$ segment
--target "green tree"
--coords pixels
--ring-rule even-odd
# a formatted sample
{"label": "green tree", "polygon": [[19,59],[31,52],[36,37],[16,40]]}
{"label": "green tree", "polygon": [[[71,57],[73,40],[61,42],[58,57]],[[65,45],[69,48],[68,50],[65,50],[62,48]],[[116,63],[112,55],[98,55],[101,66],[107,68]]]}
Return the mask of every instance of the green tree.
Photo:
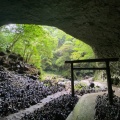
{"label": "green tree", "polygon": [[76,39],[62,31],[54,27],[43,26],[37,25],[17,24],[13,24],[9,25],[3,26],[0,28],[0,50],[6,51],[5,50],[7,49],[11,51],[21,55],[24,59],[26,62],[34,64],[35,66],[39,68],[43,68],[43,70],[63,71],[64,74],[66,70],[68,73],[68,67],[70,66],[64,67],[64,63],[67,59],[68,60],[85,59],[94,58],[94,54],[91,47],[84,43],[79,40]]}
{"label": "green tree", "polygon": [[85,43],[84,43],[81,41],[76,39],[76,40],[73,41],[74,46],[73,51],[73,53],[71,55],[71,59],[76,60],[89,59],[91,59],[95,57],[94,53],[91,47]]}
{"label": "green tree", "polygon": [[[45,57],[46,59],[47,57],[47,61],[48,60],[53,57],[53,52],[52,52],[57,43],[56,42],[53,37],[50,36],[49,33],[44,30],[42,26],[30,25],[26,25],[28,24],[22,25],[23,24],[19,25],[8,25],[1,28],[2,35],[1,36],[3,37],[0,42],[2,43],[3,38],[4,39],[6,40],[4,44],[6,44],[6,47],[3,48],[8,49],[12,52],[16,52],[15,53],[19,54],[24,57],[24,60],[29,63],[31,63],[40,68],[42,60],[43,62]],[[3,45],[3,44],[0,44],[2,49]]]}

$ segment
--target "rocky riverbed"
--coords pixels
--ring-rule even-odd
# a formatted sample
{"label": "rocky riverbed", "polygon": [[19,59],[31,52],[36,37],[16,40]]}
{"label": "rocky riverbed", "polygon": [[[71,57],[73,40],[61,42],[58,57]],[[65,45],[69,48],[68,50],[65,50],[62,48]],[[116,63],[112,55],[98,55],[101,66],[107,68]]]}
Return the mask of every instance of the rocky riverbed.
{"label": "rocky riverbed", "polygon": [[[22,57],[13,53],[8,55],[3,53],[0,53],[0,119],[7,120],[60,120],[65,120],[69,114],[70,114],[78,100],[79,99],[76,95],[83,96],[84,94],[100,92],[104,92],[107,90],[106,85],[107,84],[100,84],[102,83],[92,81],[93,84],[90,85],[90,79],[83,80],[79,81],[75,81],[75,85],[81,84],[80,85],[80,89],[75,90],[75,95],[76,93],[75,97],[72,97],[70,93],[70,80],[68,80],[64,79],[64,83],[63,81],[57,82],[51,82],[53,81],[47,79],[41,82],[38,78],[39,78],[40,72],[32,65],[25,63]],[[108,100],[107,95],[105,96],[106,95],[97,97],[95,110],[96,110],[95,116],[95,120],[100,120],[103,118],[99,117],[104,115],[102,114],[103,106],[104,108],[103,102],[107,105],[108,105],[108,102],[104,102]],[[111,116],[116,119],[114,120],[119,120],[119,105],[117,110],[113,107],[109,106],[112,109],[110,110],[115,109],[117,112],[117,116]],[[115,105],[117,106],[119,102],[119,98],[115,96]],[[82,86],[82,83],[86,83],[86,86]],[[112,114],[114,114],[110,112],[110,116]],[[108,114],[104,116],[108,116],[109,114],[108,112]],[[107,117],[104,117],[105,119],[106,120]]]}

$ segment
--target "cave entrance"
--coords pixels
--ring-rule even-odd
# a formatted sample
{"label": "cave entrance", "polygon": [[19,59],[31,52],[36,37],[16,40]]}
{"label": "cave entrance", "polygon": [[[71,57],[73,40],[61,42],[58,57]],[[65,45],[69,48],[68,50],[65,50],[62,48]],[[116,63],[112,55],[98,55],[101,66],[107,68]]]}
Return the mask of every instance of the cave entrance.
{"label": "cave entrance", "polygon": [[[113,104],[113,96],[112,85],[111,78],[110,69],[110,65],[109,67],[110,62],[114,62],[119,60],[119,58],[107,58],[103,59],[93,59],[79,60],[69,61],[65,61],[65,63],[70,63],[71,65],[71,87],[72,97],[74,97],[74,75],[73,71],[76,70],[106,70],[107,78],[108,91],[109,103],[112,104]],[[92,68],[86,68],[74,67],[74,63],[83,63],[84,62],[89,62],[87,63],[94,62],[104,62],[106,66],[107,67],[103,67],[99,68],[100,67]]]}

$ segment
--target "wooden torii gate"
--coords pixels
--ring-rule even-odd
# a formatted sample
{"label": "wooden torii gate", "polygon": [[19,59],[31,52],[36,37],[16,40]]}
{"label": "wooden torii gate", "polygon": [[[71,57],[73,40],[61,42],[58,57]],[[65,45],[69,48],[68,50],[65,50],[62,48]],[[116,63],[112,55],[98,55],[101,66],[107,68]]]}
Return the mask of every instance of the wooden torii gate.
{"label": "wooden torii gate", "polygon": [[[76,70],[106,70],[107,78],[108,91],[108,95],[110,104],[113,104],[113,98],[112,83],[111,79],[110,68],[109,63],[112,62],[118,61],[120,59],[118,58],[106,58],[104,59],[93,59],[79,60],[69,61],[65,61],[65,63],[70,63],[71,65],[71,87],[72,97],[74,97],[74,75],[73,71]],[[86,68],[74,67],[73,64],[76,63],[83,63],[84,62],[105,62],[106,66],[107,67],[97,68]]]}

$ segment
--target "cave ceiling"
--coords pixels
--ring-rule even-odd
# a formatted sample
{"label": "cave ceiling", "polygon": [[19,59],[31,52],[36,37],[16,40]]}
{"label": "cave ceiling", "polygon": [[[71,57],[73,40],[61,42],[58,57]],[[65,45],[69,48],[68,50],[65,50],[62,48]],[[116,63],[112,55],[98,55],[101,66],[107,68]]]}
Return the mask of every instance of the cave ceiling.
{"label": "cave ceiling", "polygon": [[18,0],[1,0],[0,3],[0,26],[7,24],[13,23],[20,24],[31,24],[44,25],[53,26],[58,28],[73,36],[74,37],[79,39],[92,46],[92,47],[98,56],[99,57],[119,57],[120,55],[119,50],[120,52],[120,0]]}

